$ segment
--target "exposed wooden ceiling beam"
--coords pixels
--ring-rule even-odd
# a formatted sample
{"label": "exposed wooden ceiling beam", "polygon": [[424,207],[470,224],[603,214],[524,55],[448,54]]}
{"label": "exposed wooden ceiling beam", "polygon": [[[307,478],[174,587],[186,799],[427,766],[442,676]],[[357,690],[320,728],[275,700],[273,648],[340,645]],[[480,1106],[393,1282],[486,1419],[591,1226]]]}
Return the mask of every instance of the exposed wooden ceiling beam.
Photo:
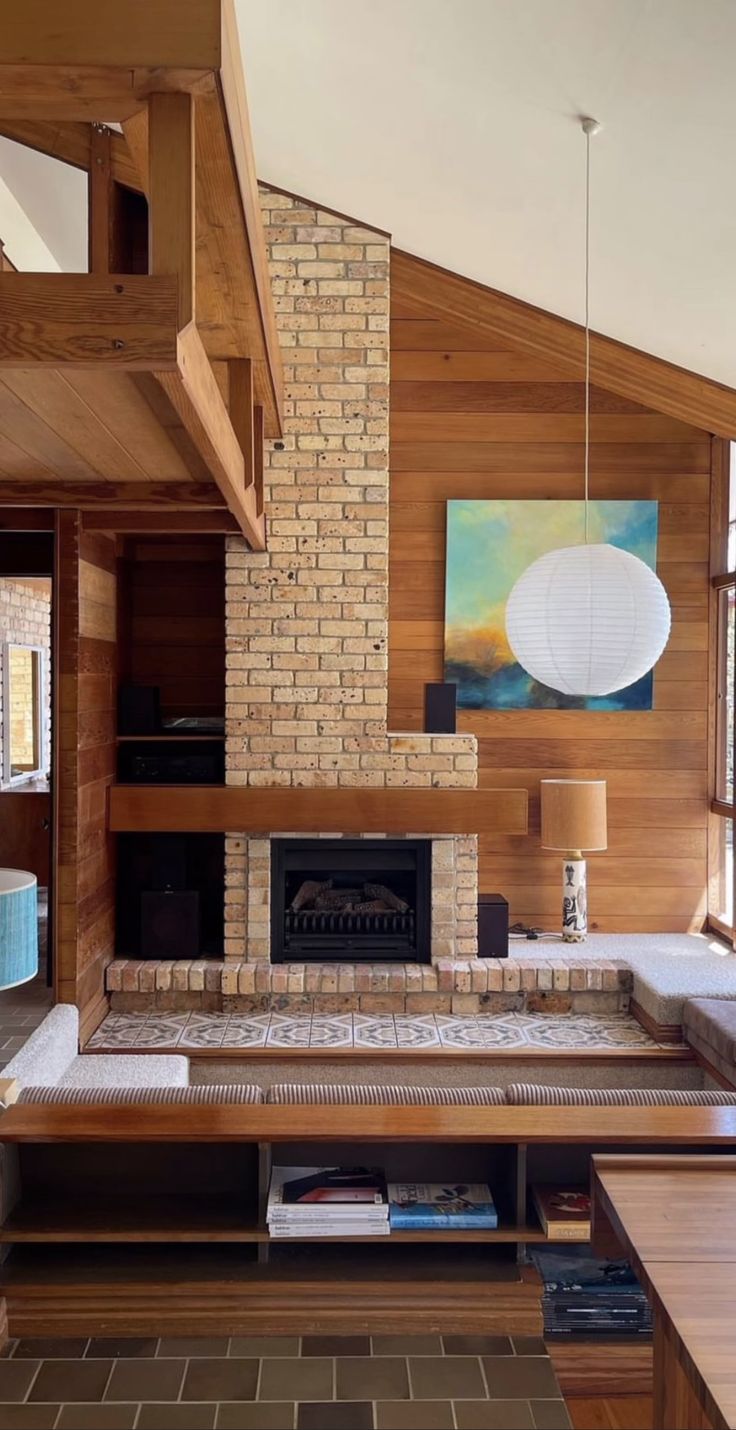
{"label": "exposed wooden ceiling beam", "polygon": [[[0,119],[0,135],[80,169],[89,171],[91,163],[91,148],[93,127],[89,122],[25,120],[5,116]],[[127,121],[125,137],[109,129],[111,176],[114,181],[141,193],[143,188],[136,157],[131,151]],[[135,115],[128,123],[135,124]]]}
{"label": "exposed wooden ceiling beam", "polygon": [[31,366],[83,367],[104,362],[106,368],[143,369],[175,367],[177,359],[177,281],[171,276],[36,273],[1,273],[0,278],[0,368]]}
{"label": "exposed wooden ceiling beam", "polygon": [[[584,377],[584,329],[579,325],[393,248],[391,254],[391,296],[408,302],[429,316],[467,327],[548,362],[579,380]],[[710,432],[732,439],[736,434],[736,390],[597,333],[591,335],[591,381],[596,385]]]}
{"label": "exposed wooden ceiling beam", "polygon": [[94,0],[64,0],[63,12],[47,0],[23,0],[22,5],[6,4],[3,8],[3,22],[0,34],[0,65],[27,65],[30,56],[38,65],[53,66],[72,64],[82,67],[105,66],[134,69],[217,69],[220,63],[221,37],[219,0],[125,0],[125,4],[109,4]]}
{"label": "exposed wooden ceiling beam", "polygon": [[265,524],[263,516],[258,514],[254,488],[246,485],[244,459],[219,388],[196,327],[191,323],[178,337],[178,360],[176,371],[155,372],[155,377],[189,433],[215,479],[230,510],[236,518],[253,551],[265,551]]}
{"label": "exposed wooden ceiling beam", "polygon": [[224,511],[224,498],[215,483],[175,482],[135,482],[7,481],[0,478],[0,507],[35,507],[72,506],[83,510],[111,512],[133,508],[166,516],[181,510]]}
{"label": "exposed wooden ceiling beam", "polygon": [[84,530],[101,530],[124,534],[146,533],[157,534],[240,534],[241,529],[235,517],[228,510],[180,510],[163,512],[137,508],[112,510],[84,510],[81,518]]}

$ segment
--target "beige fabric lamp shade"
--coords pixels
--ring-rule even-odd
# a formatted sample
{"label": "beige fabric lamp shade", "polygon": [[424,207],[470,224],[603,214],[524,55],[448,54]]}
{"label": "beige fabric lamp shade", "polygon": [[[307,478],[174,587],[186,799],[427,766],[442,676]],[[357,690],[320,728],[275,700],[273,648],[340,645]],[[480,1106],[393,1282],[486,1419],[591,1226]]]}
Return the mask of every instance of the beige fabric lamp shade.
{"label": "beige fabric lamp shade", "polygon": [[541,843],[544,848],[563,851],[598,851],[607,849],[606,781],[560,780],[541,780]]}

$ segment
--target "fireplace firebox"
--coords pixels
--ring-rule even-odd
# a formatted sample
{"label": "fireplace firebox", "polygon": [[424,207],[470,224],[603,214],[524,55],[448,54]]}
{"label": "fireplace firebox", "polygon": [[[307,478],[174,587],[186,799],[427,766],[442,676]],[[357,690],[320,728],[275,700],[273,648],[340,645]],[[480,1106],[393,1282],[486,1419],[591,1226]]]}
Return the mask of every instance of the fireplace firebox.
{"label": "fireplace firebox", "polygon": [[348,839],[313,839],[272,839],[271,845],[271,962],[338,961],[396,961],[429,962],[431,957],[431,840]]}

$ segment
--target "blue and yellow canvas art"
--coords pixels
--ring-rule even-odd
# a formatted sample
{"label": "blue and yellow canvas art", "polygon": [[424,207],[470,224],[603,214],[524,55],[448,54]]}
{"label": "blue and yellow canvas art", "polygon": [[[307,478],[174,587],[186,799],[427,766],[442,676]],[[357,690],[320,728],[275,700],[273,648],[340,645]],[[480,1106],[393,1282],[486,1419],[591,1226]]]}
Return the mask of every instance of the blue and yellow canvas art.
{"label": "blue and yellow canvas art", "polygon": [[[520,667],[507,642],[505,631],[505,604],[517,579],[535,559],[556,548],[574,545],[584,540],[584,504],[580,501],[540,501],[498,500],[490,501],[448,501],[445,620],[445,681],[457,683],[458,707],[469,709],[522,709],[651,710],[654,678],[651,671],[627,688],[603,697],[569,697],[537,682]],[[589,506],[588,541],[608,543],[632,553],[656,571],[658,520],[657,501],[590,501]]]}

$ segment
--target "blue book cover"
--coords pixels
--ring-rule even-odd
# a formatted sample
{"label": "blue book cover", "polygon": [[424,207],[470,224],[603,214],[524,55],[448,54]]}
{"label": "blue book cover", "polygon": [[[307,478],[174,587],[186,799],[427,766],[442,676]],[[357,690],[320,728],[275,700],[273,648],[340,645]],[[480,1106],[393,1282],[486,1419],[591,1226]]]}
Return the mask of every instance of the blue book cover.
{"label": "blue book cover", "polygon": [[484,1184],[453,1183],[439,1184],[415,1183],[393,1183],[388,1186],[390,1226],[395,1230],[446,1229],[495,1229],[498,1223],[497,1213],[489,1187]]}

